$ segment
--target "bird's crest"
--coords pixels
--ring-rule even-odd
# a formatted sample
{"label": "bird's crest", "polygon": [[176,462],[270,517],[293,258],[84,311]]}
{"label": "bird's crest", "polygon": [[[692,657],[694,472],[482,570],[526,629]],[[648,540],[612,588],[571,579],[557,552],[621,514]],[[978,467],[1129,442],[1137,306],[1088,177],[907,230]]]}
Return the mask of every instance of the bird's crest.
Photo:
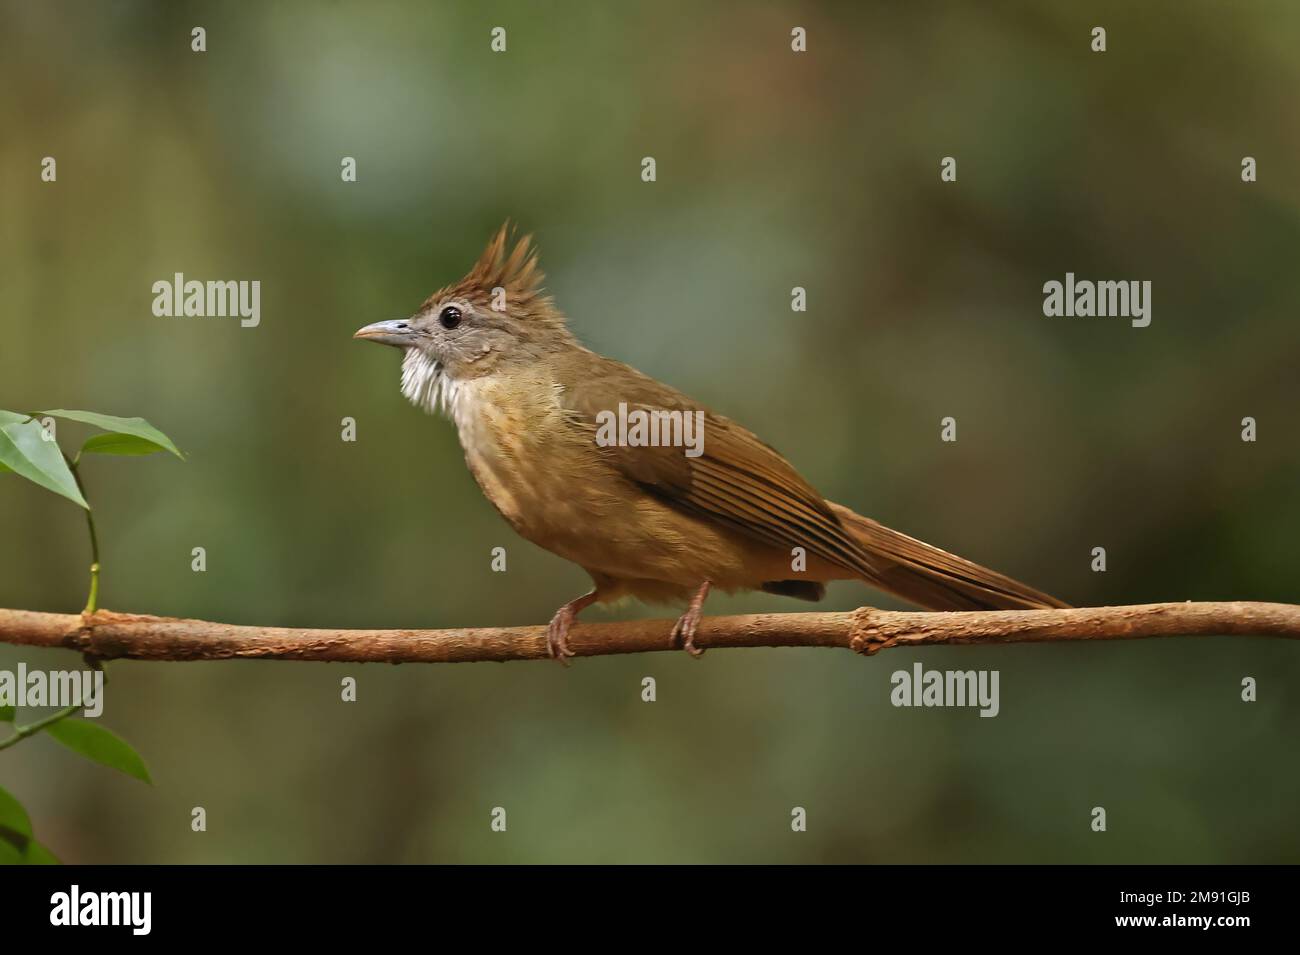
{"label": "bird's crest", "polygon": [[[541,291],[544,274],[539,266],[537,249],[533,246],[531,234],[516,238],[514,228],[508,220],[496,232],[470,273],[469,279],[489,289],[499,287],[518,296],[534,295]],[[513,248],[507,256],[507,248],[513,240]]]}
{"label": "bird's crest", "polygon": [[461,296],[481,303],[494,304],[501,296],[497,289],[504,290],[506,309],[515,316],[524,317],[555,313],[543,287],[545,276],[539,264],[537,251],[530,234],[518,238],[514,227],[508,220],[496,232],[468,274],[459,283],[432,296],[430,302],[441,296]]}

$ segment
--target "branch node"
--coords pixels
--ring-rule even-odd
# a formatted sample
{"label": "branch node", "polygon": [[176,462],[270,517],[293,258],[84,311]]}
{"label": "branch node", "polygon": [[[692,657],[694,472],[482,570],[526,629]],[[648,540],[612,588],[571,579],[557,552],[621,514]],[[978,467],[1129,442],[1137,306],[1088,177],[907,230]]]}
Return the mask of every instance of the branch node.
{"label": "branch node", "polygon": [[75,630],[68,633],[65,643],[68,648],[80,651],[84,655],[89,653],[94,640],[93,630],[94,622],[94,611],[88,612],[83,610],[80,614],[80,624]]}
{"label": "branch node", "polygon": [[852,612],[849,645],[854,652],[866,656],[873,656],[881,650],[893,647],[897,644],[897,637],[887,636],[877,621],[878,609],[870,607],[862,607]]}

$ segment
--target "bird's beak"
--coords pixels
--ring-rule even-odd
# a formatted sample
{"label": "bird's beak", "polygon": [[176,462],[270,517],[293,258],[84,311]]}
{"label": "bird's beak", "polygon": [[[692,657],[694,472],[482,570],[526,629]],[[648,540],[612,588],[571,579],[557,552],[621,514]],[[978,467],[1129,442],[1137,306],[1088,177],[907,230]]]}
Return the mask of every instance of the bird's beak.
{"label": "bird's beak", "polygon": [[368,340],[383,344],[401,347],[411,346],[414,342],[414,336],[413,331],[408,320],[391,320],[377,322],[363,327],[354,333],[354,338]]}

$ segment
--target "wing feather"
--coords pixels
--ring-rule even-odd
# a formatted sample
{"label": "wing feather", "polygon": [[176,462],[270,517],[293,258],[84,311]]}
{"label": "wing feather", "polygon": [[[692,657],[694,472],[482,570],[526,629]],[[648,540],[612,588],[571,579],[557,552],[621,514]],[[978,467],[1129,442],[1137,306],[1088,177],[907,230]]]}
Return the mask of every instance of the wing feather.
{"label": "wing feather", "polygon": [[[689,513],[721,522],[754,539],[783,550],[801,546],[822,559],[858,574],[876,576],[879,571],[868,554],[849,533],[825,500],[779,453],[738,424],[694,403],[677,391],[621,363],[588,353],[600,363],[563,390],[559,400],[572,421],[591,431],[594,451],[604,455],[613,467],[648,492]],[[681,447],[655,447],[599,446],[594,442],[599,412],[616,412],[621,402],[631,410],[638,409],[704,413],[703,454],[689,458]]]}

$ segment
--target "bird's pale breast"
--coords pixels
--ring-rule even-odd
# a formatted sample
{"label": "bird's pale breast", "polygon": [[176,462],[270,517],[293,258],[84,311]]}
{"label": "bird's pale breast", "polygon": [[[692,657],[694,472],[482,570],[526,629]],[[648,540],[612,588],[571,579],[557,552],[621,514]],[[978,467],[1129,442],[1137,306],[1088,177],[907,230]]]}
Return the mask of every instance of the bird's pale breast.
{"label": "bird's pale breast", "polygon": [[731,529],[696,518],[651,495],[612,468],[591,432],[563,413],[556,383],[514,375],[507,381],[488,376],[459,384],[450,407],[471,472],[487,497],[518,533],[535,543],[623,586],[616,589],[645,599],[666,600],[689,595],[706,579],[726,590],[758,587],[763,581],[789,577],[788,555],[745,538]]}

